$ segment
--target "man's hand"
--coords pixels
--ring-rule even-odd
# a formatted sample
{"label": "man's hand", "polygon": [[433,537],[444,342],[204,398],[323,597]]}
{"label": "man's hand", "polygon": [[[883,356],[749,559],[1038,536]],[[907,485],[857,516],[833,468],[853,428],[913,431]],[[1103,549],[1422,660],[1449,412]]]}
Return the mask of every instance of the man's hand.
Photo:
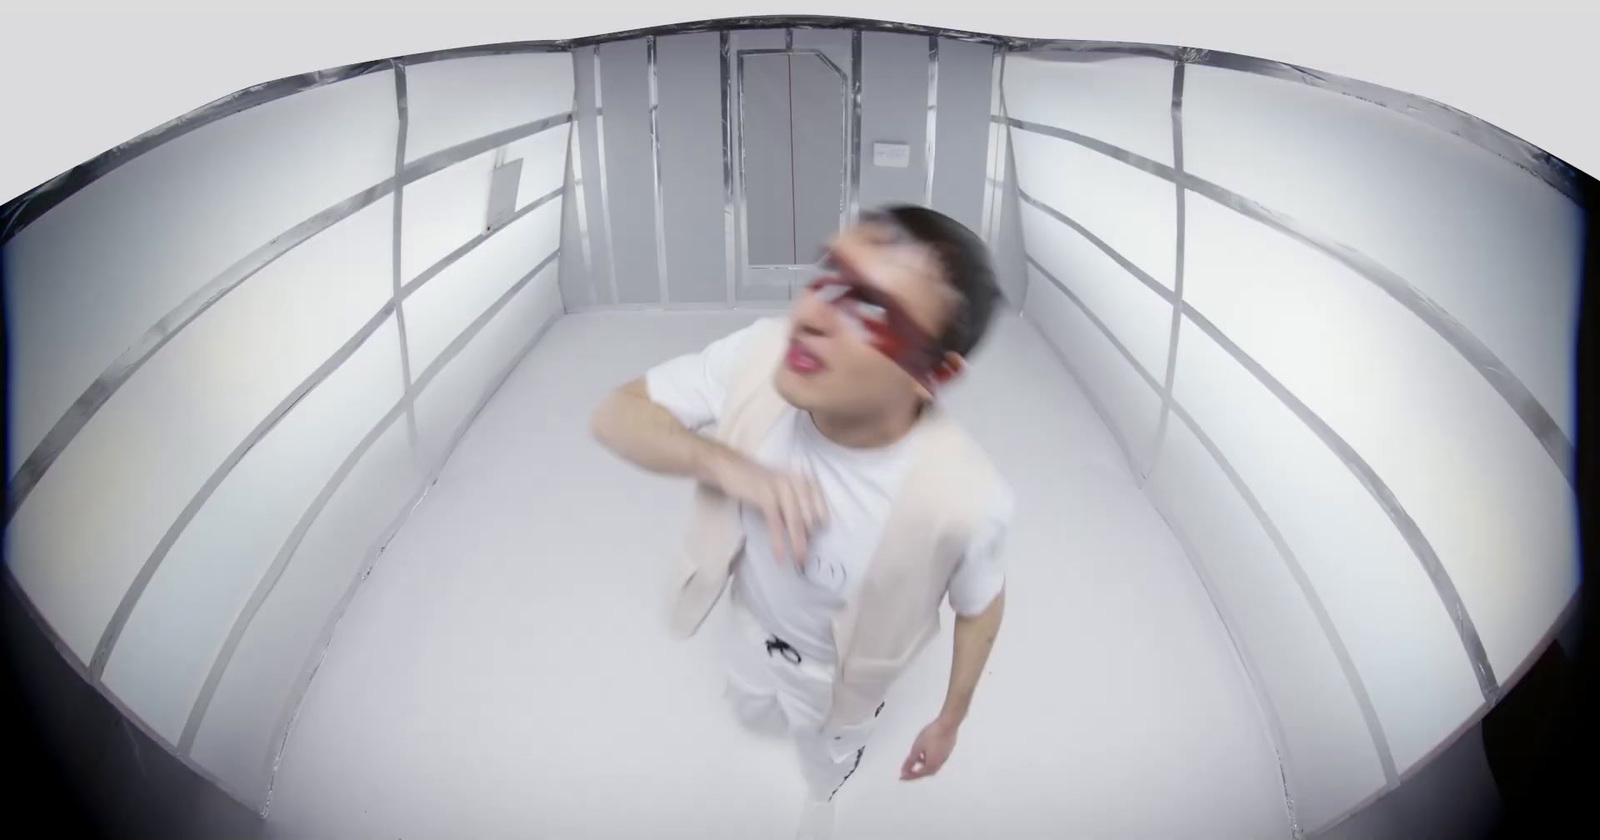
{"label": "man's hand", "polygon": [[767,524],[775,554],[780,561],[786,560],[800,567],[806,562],[809,534],[825,524],[827,512],[824,499],[816,482],[810,477],[779,472],[731,450],[720,449],[709,465],[707,472],[708,483],[728,496],[758,509]]}
{"label": "man's hand", "polygon": [[926,727],[916,739],[902,768],[901,780],[910,781],[934,775],[943,767],[954,749],[957,739],[958,725],[948,722],[941,718]]}

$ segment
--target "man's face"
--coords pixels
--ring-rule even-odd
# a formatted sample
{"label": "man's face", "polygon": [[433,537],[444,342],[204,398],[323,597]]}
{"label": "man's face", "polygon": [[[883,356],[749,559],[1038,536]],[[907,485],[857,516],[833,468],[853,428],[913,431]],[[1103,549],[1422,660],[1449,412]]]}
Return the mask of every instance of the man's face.
{"label": "man's face", "polygon": [[[791,309],[791,345],[774,381],[779,392],[790,403],[804,410],[863,420],[931,396],[924,383],[884,351],[888,344],[862,328],[863,316],[882,315],[882,306],[868,304],[863,307],[857,296],[838,299],[838,288],[820,291],[811,288],[795,299]],[[887,306],[909,331],[929,337],[940,335],[957,302],[955,291],[943,278],[933,252],[887,224],[864,223],[843,231],[831,244],[822,276],[838,275],[858,285],[865,296]]]}

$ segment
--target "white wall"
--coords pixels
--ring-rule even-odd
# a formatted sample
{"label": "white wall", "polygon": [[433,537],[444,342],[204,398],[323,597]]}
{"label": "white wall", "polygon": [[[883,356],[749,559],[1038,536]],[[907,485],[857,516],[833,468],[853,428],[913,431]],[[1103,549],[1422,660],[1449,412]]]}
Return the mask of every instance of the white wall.
{"label": "white wall", "polygon": [[[275,757],[298,699],[343,605],[487,395],[562,309],[556,284],[573,79],[570,55],[534,53],[406,65],[405,163],[432,171],[392,189],[400,130],[395,69],[334,83],[241,112],[166,143],[86,187],[21,231],[3,250],[13,369],[12,478],[54,427],[63,446],[7,524],[9,568],[63,645],[138,723],[248,805],[263,806]],[[489,229],[489,178],[496,162],[522,160],[514,220]],[[97,379],[116,385],[102,402],[91,388]]]}
{"label": "white wall", "polygon": [[[1578,587],[1572,495],[1558,455],[1572,430],[1573,352],[1583,214],[1557,191],[1498,157],[1398,112],[1310,86],[1208,67],[1184,66],[1178,155],[1174,142],[1174,64],[1161,59],[1009,54],[1004,87],[1021,192],[1024,247],[1033,270],[1025,312],[1072,364],[1124,447],[1129,465],[1186,545],[1231,628],[1263,703],[1263,725],[1274,733],[1301,829],[1322,828],[1417,770],[1510,683],[1541,648]],[[1493,380],[1504,371],[1532,398],[1514,407]],[[1210,198],[1174,187],[1184,172],[1203,179]],[[1555,438],[1538,434],[1540,411],[1552,418]]]}

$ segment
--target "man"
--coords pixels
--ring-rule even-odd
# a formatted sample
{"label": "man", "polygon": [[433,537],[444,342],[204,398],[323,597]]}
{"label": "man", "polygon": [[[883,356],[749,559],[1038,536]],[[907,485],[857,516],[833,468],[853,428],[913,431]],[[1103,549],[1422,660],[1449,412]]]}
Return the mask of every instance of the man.
{"label": "man", "polygon": [[960,223],[926,208],[895,206],[869,213],[829,244],[817,281],[793,302],[790,317],[760,321],[695,353],[663,363],[613,394],[593,416],[594,436],[615,454],[649,471],[697,480],[697,505],[686,544],[674,564],[673,619],[679,634],[692,635],[732,579],[727,695],[745,725],[787,732],[796,739],[809,789],[799,837],[817,840],[831,835],[833,796],[858,765],[888,689],[938,628],[939,604],[947,598],[957,616],[951,677],[942,712],[918,736],[902,766],[902,780],[935,775],[948,759],[1001,623],[1005,593],[999,550],[1012,518],[1012,495],[982,452],[936,404],[936,394],[958,374],[986,331],[1000,295],[982,242]]}

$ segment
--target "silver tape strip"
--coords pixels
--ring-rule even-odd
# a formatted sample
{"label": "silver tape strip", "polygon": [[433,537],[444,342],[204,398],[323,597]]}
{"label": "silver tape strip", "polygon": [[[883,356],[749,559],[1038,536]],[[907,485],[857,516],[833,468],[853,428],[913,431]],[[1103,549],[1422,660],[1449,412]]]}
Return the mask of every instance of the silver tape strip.
{"label": "silver tape strip", "polygon": [[664,201],[661,168],[660,139],[658,118],[659,106],[657,63],[657,39],[653,35],[646,40],[648,75],[650,126],[654,196],[656,250],[660,299],[664,304],[670,301],[664,215]]}
{"label": "silver tape strip", "polygon": [[[585,280],[584,287],[591,305],[598,303],[598,294],[596,290],[588,222],[586,193],[587,189],[583,176],[582,161],[583,151],[582,136],[580,132],[581,121],[574,118],[569,136],[569,157],[571,161],[573,178],[572,188],[575,205],[576,222]],[[576,118],[579,105],[575,90],[573,112]]]}
{"label": "silver tape strip", "polygon": [[100,680],[123,630],[153,577],[183,532],[231,472],[243,459],[294,407],[359,349],[369,337],[377,331],[397,308],[396,299],[390,299],[350,338],[330,357],[287,395],[252,429],[216,468],[169,527],[122,597],[98,643],[89,664],[89,675],[95,682]]}
{"label": "silver tape strip", "polygon": [[[1159,460],[1171,414],[1181,320],[1181,304],[1183,297],[1186,220],[1185,189],[1175,182],[1175,247],[1174,296],[1169,333],[1169,349],[1161,398],[1162,405],[1153,443],[1143,477],[1147,479]],[[1175,171],[1183,173],[1182,112],[1182,97],[1185,65],[1179,61],[1173,64],[1173,82],[1171,100],[1171,125]]]}
{"label": "silver tape strip", "polygon": [[1173,303],[1176,299],[1173,291],[1160,283],[1079,223],[1029,194],[1019,186],[1016,191],[1021,200],[1075,231],[1165,301]]}
{"label": "silver tape strip", "polygon": [[[409,355],[409,342],[403,308],[400,301],[403,278],[403,262],[402,258],[404,173],[409,120],[406,67],[397,63],[395,67],[395,83],[398,124],[394,172],[396,186],[393,199],[392,238],[392,299],[399,336],[400,359],[404,386],[408,391],[412,383],[412,373]],[[408,439],[414,453],[421,451],[414,412],[408,409],[406,416]]]}
{"label": "silver tape strip", "polygon": [[396,403],[345,458],[304,513],[257,585],[245,607],[237,617],[223,646],[215,659],[185,725],[178,747],[186,753],[190,750],[223,676],[247,629],[277,584],[309,530],[333,496],[364,455],[416,399],[451,360],[524,288],[558,258],[558,248],[515,283],[459,334],[439,355],[418,378],[413,389]]}
{"label": "silver tape strip", "polygon": [[[1119,339],[1114,333],[1072,290],[1031,255],[1025,255],[1025,262],[1032,267],[1053,286],[1072,302],[1110,342],[1117,351],[1133,368],[1141,380],[1155,392],[1159,394],[1163,387],[1162,383],[1154,377]],[[1130,465],[1136,462],[1130,458]]]}
{"label": "silver tape strip", "polygon": [[50,645],[76,676],[92,687],[119,715],[198,777],[210,783],[247,810],[255,810],[248,804],[249,798],[242,795],[189,756],[182,753],[162,735],[151,728],[118,697],[100,682],[91,679],[85,666],[44,617],[17,578],[9,564],[1,564],[0,575],[12,590],[23,611],[45,637]]}
{"label": "silver tape strip", "polygon": [[1388,784],[1396,784],[1399,779],[1391,748],[1366,685],[1328,611],[1296,555],[1259,500],[1220,449],[1181,405],[1174,402],[1170,408],[1197,438],[1243,500],[1276,549],[1299,589],[1337,661],[1359,709]]}
{"label": "silver tape strip", "polygon": [[1486,345],[1456,320],[1446,310],[1393,271],[1360,252],[1317,232],[1288,216],[1213,183],[1101,141],[1064,129],[1008,118],[1007,125],[1038,134],[1068,140],[1175,183],[1284,234],[1332,258],[1374,284],[1414,314],[1465,358],[1524,422],[1572,487],[1576,481],[1573,445],[1548,412],[1532,393]]}
{"label": "silver tape strip", "polygon": [[851,31],[851,70],[850,113],[849,180],[850,205],[849,218],[852,222],[860,215],[861,146],[862,88],[863,50],[861,29],[857,28]]}
{"label": "silver tape strip", "polygon": [[482,231],[424,270],[402,287],[401,300],[410,296],[413,292],[446,269],[468,253],[510,227],[517,221],[562,196],[565,190],[563,185],[541,196],[513,213],[502,225]]}
{"label": "silver tape strip", "polygon": [[1179,543],[1217,615],[1253,694],[1267,729],[1277,763],[1286,810],[1286,818],[1292,840],[1302,840],[1304,835],[1297,816],[1294,797],[1295,787],[1289,765],[1283,758],[1287,738],[1278,712],[1270,697],[1263,688],[1259,669],[1247,647],[1240,642],[1233,629],[1237,625],[1187,533],[1160,505],[1155,505],[1156,510]]}
{"label": "silver tape strip", "polygon": [[470,428],[505,383],[563,314],[558,312],[547,319],[501,369],[453,434],[449,443],[435,460],[425,479],[397,517],[389,523],[366,552],[360,572],[353,577],[337,604],[329,614],[280,712],[269,743],[278,747],[268,755],[268,802],[288,739],[316,672],[323,661],[337,627],[360,585],[369,576],[385,549],[419,507]]}
{"label": "silver tape strip", "polygon": [[592,82],[594,89],[594,98],[599,184],[609,275],[608,279],[611,303],[618,303],[619,299],[615,262],[615,247],[610,209],[607,170],[602,93],[602,68],[599,45],[595,45],[592,56],[593,64]]}
{"label": "silver tape strip", "polygon": [[727,302],[730,306],[737,300],[736,225],[733,197],[734,193],[732,155],[733,132],[732,113],[733,86],[730,54],[731,46],[731,35],[726,31],[719,33],[719,68],[721,92],[722,150],[724,201],[725,266],[727,293]]}
{"label": "silver tape strip", "polygon": [[736,204],[738,237],[736,241],[738,278],[739,285],[744,285],[749,280],[748,201],[746,182],[746,155],[743,130],[746,124],[746,116],[744,82],[746,77],[745,70],[745,58],[749,50],[735,50],[734,78],[733,83],[736,117],[734,128],[734,142],[736,154],[735,173],[736,188],[734,195]]}
{"label": "silver tape strip", "polygon": [[[1260,365],[1186,302],[1178,301],[1184,315],[1232,356],[1319,437],[1346,465],[1368,490],[1409,546],[1432,582],[1439,598],[1452,619],[1485,698],[1492,703],[1498,698],[1499,689],[1479,635],[1451,579],[1428,540],[1377,473],[1348,443]],[[1145,381],[1159,392],[1163,386],[1133,360],[1132,356],[1069,290],[1030,256],[1027,260],[1080,307],[1135,367]],[[1035,202],[1040,207],[1076,230],[1082,228],[1059,212]]]}
{"label": "silver tape strip", "polygon": [[1135,464],[1130,446],[1111,414],[1098,395],[1067,354],[1055,342],[1046,330],[1038,329],[1045,345],[1077,384],[1085,399],[1100,418],[1103,426],[1109,431],[1131,472]]}
{"label": "silver tape strip", "polygon": [[[560,51],[646,36],[784,26],[899,32],[995,45],[1030,53],[1030,57],[1063,60],[1101,60],[1132,56],[1146,56],[1246,72],[1319,87],[1389,109],[1455,135],[1522,168],[1586,210],[1589,203],[1583,187],[1586,176],[1565,161],[1485,121],[1424,97],[1280,62],[1222,52],[1146,44],[1011,38],[915,25],[823,16],[775,16],[698,21],[576,39],[542,42],[517,42],[430,52],[399,59],[404,65],[485,55]],[[0,206],[0,245],[62,200],[140,154],[218,119],[273,100],[324,85],[388,69],[389,61],[372,61],[272,81],[231,94],[142,135],[52,179]]]}
{"label": "silver tape strip", "polygon": [[1008,42],[1013,50],[1048,60],[1103,60],[1134,56],[1152,57],[1252,74],[1310,86],[1358,99],[1382,107],[1453,135],[1503,159],[1546,183],[1582,208],[1589,208],[1582,186],[1584,175],[1565,161],[1481,119],[1425,97],[1358,80],[1282,62],[1218,51],[1170,46],[1116,42],[1064,41],[1013,39]]}
{"label": "silver tape strip", "polygon": [[984,241],[992,248],[994,244],[993,230],[991,225],[992,211],[996,198],[998,178],[997,163],[999,156],[1000,139],[1005,129],[994,120],[999,115],[1000,75],[1002,52],[1000,47],[996,46],[993,50],[991,69],[991,101],[989,111],[990,119],[986,165],[986,185],[981,220]]}
{"label": "silver tape strip", "polygon": [[926,138],[925,156],[926,168],[926,180],[924,204],[929,207],[933,207],[937,99],[939,52],[939,38],[930,36],[929,41],[928,75],[929,81],[927,101]]}
{"label": "silver tape strip", "polygon": [[[111,396],[172,338],[231,291],[301,243],[390,194],[397,183],[391,178],[364,190],[314,215],[249,253],[175,307],[129,347],[74,401],[20,466],[8,486],[4,521],[7,525],[53,463]],[[519,126],[436,152],[408,166],[400,183],[409,183],[509,142],[570,121],[571,114],[563,114]]]}
{"label": "silver tape strip", "polygon": [[1289,408],[1339,457],[1367,489],[1411,548],[1419,563],[1427,574],[1452,621],[1486,700],[1492,703],[1499,698],[1498,684],[1477,630],[1452,581],[1429,541],[1384,481],[1356,450],[1266,370],[1262,365],[1247,354],[1188,303],[1183,303],[1184,314]]}

